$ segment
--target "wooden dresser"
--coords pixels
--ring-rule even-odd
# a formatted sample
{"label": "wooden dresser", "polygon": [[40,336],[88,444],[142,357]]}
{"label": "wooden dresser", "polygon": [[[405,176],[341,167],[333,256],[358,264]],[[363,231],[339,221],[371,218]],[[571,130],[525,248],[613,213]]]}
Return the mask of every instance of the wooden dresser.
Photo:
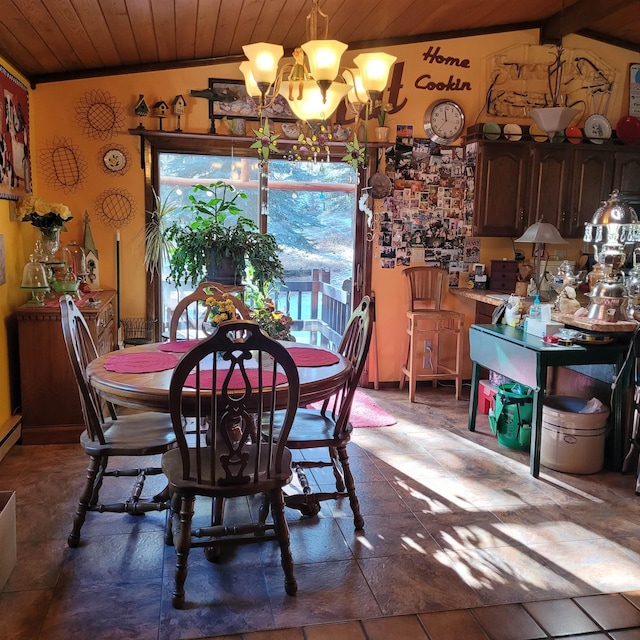
{"label": "wooden dresser", "polygon": [[[84,427],[84,422],[77,387],[63,339],[60,310],[57,304],[49,303],[45,306],[23,305],[16,310],[18,326],[22,423],[22,444],[76,443]],[[116,291],[106,290],[89,294],[95,303],[86,302],[80,308],[87,322],[98,351],[101,355],[115,349],[117,345],[116,308]]]}

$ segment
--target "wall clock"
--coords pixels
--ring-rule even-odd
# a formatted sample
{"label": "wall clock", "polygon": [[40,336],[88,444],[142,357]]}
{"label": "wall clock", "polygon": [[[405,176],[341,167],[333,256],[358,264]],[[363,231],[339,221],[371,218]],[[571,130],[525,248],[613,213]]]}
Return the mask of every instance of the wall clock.
{"label": "wall clock", "polygon": [[425,132],[430,139],[439,144],[450,144],[459,138],[464,128],[465,117],[462,109],[455,101],[448,99],[442,99],[434,102],[426,109],[423,121]]}
{"label": "wall clock", "polygon": [[120,145],[110,144],[101,148],[98,154],[98,161],[104,171],[109,175],[122,175],[129,169],[129,154],[126,148]]}

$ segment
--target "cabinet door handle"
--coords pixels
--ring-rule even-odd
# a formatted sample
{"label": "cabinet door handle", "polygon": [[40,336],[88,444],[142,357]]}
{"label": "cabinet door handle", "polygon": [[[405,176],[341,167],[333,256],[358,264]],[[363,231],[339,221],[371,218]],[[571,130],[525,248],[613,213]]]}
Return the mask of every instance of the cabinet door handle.
{"label": "cabinet door handle", "polygon": [[566,212],[564,211],[562,211],[561,216],[561,221],[563,224],[566,220]]}
{"label": "cabinet door handle", "polygon": [[521,208],[519,213],[520,221],[523,221],[524,219],[524,210]]}

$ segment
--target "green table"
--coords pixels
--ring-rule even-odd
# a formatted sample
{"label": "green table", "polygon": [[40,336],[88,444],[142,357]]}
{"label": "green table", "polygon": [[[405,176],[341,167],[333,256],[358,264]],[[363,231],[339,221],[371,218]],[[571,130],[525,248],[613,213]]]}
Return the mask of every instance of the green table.
{"label": "green table", "polygon": [[614,391],[611,410],[613,449],[612,463],[614,470],[620,470],[622,465],[623,411],[623,390],[629,386],[629,372],[632,367],[625,367],[631,339],[630,335],[607,345],[588,345],[555,346],[544,343],[542,339],[526,333],[522,329],[504,325],[474,325],[470,327],[469,337],[470,347],[470,357],[473,363],[468,428],[471,432],[475,430],[480,369],[482,367],[492,370],[533,389],[533,407],[530,458],[530,472],[535,477],[539,476],[543,405],[547,384],[547,368],[556,366],[593,365],[607,364],[615,366],[617,372],[624,371]]}

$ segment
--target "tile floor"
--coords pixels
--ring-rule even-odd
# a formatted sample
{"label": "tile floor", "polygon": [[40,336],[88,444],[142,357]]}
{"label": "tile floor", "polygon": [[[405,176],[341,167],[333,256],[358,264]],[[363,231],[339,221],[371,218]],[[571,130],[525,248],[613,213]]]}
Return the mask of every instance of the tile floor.
{"label": "tile floor", "polygon": [[[217,565],[209,564],[198,549],[192,553],[186,587],[187,609],[176,611],[170,606],[174,549],[163,544],[163,513],[134,517],[113,514],[89,514],[78,549],[68,549],[66,539],[86,464],[85,456],[77,445],[15,446],[0,464],[0,489],[17,491],[18,563],[0,595],[0,637],[4,640],[190,640],[219,637],[229,640],[392,640],[396,638],[443,640],[525,640],[542,638],[640,640],[640,497],[634,496],[635,476],[606,472],[584,477],[544,470],[537,481],[528,474],[528,454],[499,446],[481,415],[476,433],[466,431],[467,401],[456,401],[450,388],[422,388],[414,405],[398,390],[366,391],[399,419],[394,427],[357,429],[350,449],[366,526],[362,535],[354,532],[348,504],[325,503],[318,518],[302,519],[297,511],[288,511],[299,592],[295,598],[285,595],[277,548],[273,544],[243,547]],[[320,486],[330,481],[325,473],[314,474]],[[255,509],[256,504],[242,504],[238,509]]]}

